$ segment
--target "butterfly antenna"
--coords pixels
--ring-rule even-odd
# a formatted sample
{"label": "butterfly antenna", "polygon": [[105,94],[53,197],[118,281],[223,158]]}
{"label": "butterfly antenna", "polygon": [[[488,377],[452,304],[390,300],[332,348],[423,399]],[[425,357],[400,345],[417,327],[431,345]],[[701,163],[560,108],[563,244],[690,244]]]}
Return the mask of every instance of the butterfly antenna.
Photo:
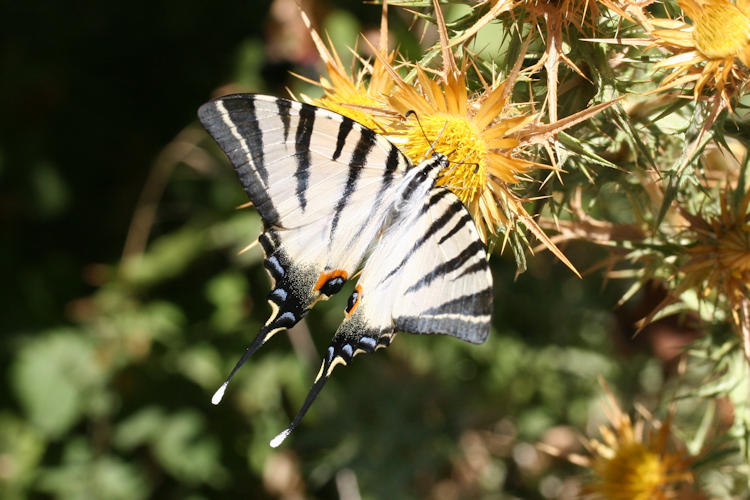
{"label": "butterfly antenna", "polygon": [[272,329],[269,325],[265,325],[260,331],[253,341],[247,348],[240,359],[236,364],[225,381],[214,394],[211,400],[212,404],[217,405],[221,402],[227,386],[241,366],[250,358],[265,341],[269,333]]}
{"label": "butterfly antenna", "polygon": [[[480,169],[480,164],[477,162],[466,162],[465,159],[458,162],[450,162],[452,165],[449,171],[448,170],[448,174],[450,173],[456,168],[461,165],[474,165],[474,174],[478,173],[479,167]],[[455,153],[455,149],[450,153],[446,155],[446,156],[450,157],[451,154]]]}
{"label": "butterfly antenna", "polygon": [[[322,364],[320,371],[307,396],[302,406],[295,417],[287,428],[273,438],[269,443],[272,448],[276,448],[283,443],[283,442],[301,421],[327,381],[332,370],[332,365],[333,355],[329,354]],[[329,353],[332,353],[332,348],[329,348]]]}
{"label": "butterfly antenna", "polygon": [[408,118],[413,115],[416,120],[421,131],[427,143],[430,144],[429,152],[429,156],[425,154],[425,158],[433,155],[435,151],[435,145],[439,139],[443,132],[445,125],[438,136],[434,141],[430,141],[430,140],[425,132],[418,115],[415,110],[410,110],[406,112],[405,117]]}

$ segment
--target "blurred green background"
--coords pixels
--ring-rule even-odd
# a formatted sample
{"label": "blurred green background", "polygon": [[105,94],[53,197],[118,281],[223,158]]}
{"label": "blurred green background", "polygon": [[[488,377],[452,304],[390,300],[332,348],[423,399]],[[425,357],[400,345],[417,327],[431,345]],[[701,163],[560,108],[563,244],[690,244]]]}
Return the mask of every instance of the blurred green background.
{"label": "blurred green background", "polygon": [[[243,368],[218,408],[209,403],[212,394],[266,318],[268,283],[257,248],[238,256],[238,251],[256,238],[261,224],[253,210],[235,210],[246,198],[224,158],[196,123],[195,110],[212,96],[237,90],[286,95],[286,88],[312,93],[315,89],[289,76],[290,70],[315,79],[322,67],[292,1],[167,1],[131,3],[5,2],[0,13],[0,198],[2,301],[0,359],[0,497],[5,498],[365,498],[570,498],[579,486],[572,466],[538,453],[533,444],[543,439],[577,451],[574,428],[583,431],[600,421],[598,375],[606,377],[624,398],[657,399],[674,352],[652,354],[658,335],[631,338],[638,311],[613,308],[623,291],[595,274],[581,281],[545,252],[530,259],[530,270],[517,278],[511,257],[492,258],[497,297],[493,331],[487,344],[474,347],[451,338],[399,336],[391,347],[338,370],[302,424],[278,451],[267,445],[297,411],[318,368],[321,354],[341,318],[346,294],[318,307],[288,336],[278,335]],[[376,33],[380,7],[342,0],[313,4],[312,17],[342,48],[355,44],[358,32]],[[404,53],[420,51],[409,29],[410,18],[402,11],[391,15],[392,31]],[[564,251],[581,268],[600,257],[595,249],[571,246]]]}

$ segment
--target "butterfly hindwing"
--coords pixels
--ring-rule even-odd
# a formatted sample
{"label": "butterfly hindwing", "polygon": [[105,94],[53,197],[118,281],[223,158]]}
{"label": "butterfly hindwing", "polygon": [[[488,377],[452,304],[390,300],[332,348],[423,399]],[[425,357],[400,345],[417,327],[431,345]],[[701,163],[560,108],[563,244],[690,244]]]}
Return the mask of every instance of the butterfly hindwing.
{"label": "butterfly hindwing", "polygon": [[356,289],[356,302],[336,335],[347,332],[351,345],[360,346],[358,331],[368,335],[377,341],[381,335],[402,332],[421,334],[447,334],[472,343],[484,343],[489,333],[493,299],[491,275],[484,247],[468,211],[454,194],[442,187],[433,187],[426,198],[413,204],[420,205],[410,212],[405,222],[390,227],[379,241],[365,264]]}
{"label": "butterfly hindwing", "polygon": [[[393,304],[393,318],[397,330],[417,334],[446,334],[475,344],[484,343],[489,334],[493,301],[492,278],[484,245],[470,215],[458,198],[446,188],[439,187],[432,190],[425,206],[428,210],[421,219],[422,235],[413,245],[418,248],[404,255],[403,265],[399,273],[397,295],[402,298]],[[384,248],[382,252],[387,254],[389,250]]]}

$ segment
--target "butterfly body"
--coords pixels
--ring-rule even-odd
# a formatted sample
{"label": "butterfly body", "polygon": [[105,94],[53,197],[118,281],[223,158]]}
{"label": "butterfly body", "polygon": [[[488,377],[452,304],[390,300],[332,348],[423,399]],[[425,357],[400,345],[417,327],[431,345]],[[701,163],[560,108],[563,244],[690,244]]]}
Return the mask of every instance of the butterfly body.
{"label": "butterfly body", "polygon": [[362,268],[354,291],[348,299],[345,316],[325,354],[318,376],[296,419],[271,444],[277,446],[299,422],[337,364],[347,364],[355,355],[388,346],[396,332],[423,334],[443,333],[474,343],[482,343],[489,333],[492,298],[492,281],[484,248],[468,211],[450,190],[435,185],[438,174],[450,164],[447,157],[438,153],[415,166],[391,143],[368,128],[336,113],[290,100],[258,95],[238,94],[213,100],[200,108],[198,117],[230,159],[246,192],[264,220],[264,231],[258,238],[266,256],[264,264],[274,284],[268,298],[273,310],[270,317],[214,397],[214,404],[220,400],[227,384],[241,364],[271,336],[298,323],[317,302],[335,294]]}

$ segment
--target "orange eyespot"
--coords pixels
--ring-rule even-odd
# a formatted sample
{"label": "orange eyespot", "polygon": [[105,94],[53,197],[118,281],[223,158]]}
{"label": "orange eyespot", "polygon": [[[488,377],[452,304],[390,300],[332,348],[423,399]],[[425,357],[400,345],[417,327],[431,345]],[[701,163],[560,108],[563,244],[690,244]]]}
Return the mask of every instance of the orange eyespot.
{"label": "orange eyespot", "polygon": [[361,285],[358,284],[355,288],[355,290],[349,298],[347,303],[346,312],[347,316],[351,316],[359,304],[362,297],[362,290]]}
{"label": "orange eyespot", "polygon": [[322,272],[314,286],[314,290],[322,293],[328,296],[332,296],[340,290],[348,277],[348,273],[344,270],[338,269],[327,271]]}

